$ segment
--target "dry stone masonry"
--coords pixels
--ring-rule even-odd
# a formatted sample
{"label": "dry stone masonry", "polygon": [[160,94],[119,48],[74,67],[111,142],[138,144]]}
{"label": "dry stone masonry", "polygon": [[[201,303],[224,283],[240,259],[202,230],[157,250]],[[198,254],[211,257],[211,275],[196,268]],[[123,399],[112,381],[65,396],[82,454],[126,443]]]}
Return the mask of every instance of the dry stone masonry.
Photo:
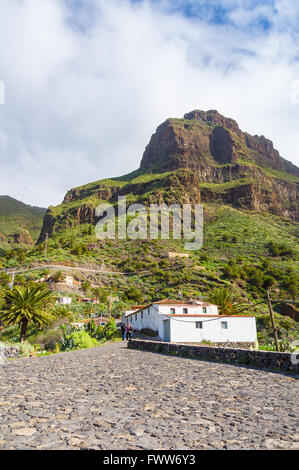
{"label": "dry stone masonry", "polygon": [[272,352],[273,351],[259,351],[247,349],[192,345],[153,341],[133,339],[129,341],[128,348],[170,354],[186,357],[227,362],[233,364],[241,364],[251,366],[259,367],[267,369],[282,370],[296,373],[299,372],[299,361],[296,354]]}
{"label": "dry stone masonry", "polygon": [[296,378],[288,373],[276,373],[227,364],[195,360],[128,348],[125,343],[118,342],[91,349],[58,354],[41,358],[33,357],[6,361],[0,368],[0,449],[99,449],[109,450],[176,449],[297,449],[299,444],[297,426],[296,403]]}

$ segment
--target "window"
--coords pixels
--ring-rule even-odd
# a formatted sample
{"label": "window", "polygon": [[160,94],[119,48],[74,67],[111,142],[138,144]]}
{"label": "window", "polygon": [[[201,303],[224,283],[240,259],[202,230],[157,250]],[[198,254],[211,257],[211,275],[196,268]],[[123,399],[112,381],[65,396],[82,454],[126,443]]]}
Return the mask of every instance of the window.
{"label": "window", "polygon": [[221,324],[221,329],[228,329],[228,325],[227,321],[222,321]]}
{"label": "window", "polygon": [[141,319],[143,319],[143,312],[141,312]]}
{"label": "window", "polygon": [[170,308],[170,312],[171,314],[175,314],[175,308]]}
{"label": "window", "polygon": [[183,313],[186,314],[188,313],[188,308],[183,308]]}
{"label": "window", "polygon": [[207,307],[203,307],[202,310],[205,315],[207,312]]}
{"label": "window", "polygon": [[150,308],[148,308],[148,317],[150,314]]}
{"label": "window", "polygon": [[135,314],[135,320],[137,320],[137,314]]}
{"label": "window", "polygon": [[201,329],[203,328],[203,322],[196,322],[196,328]]}

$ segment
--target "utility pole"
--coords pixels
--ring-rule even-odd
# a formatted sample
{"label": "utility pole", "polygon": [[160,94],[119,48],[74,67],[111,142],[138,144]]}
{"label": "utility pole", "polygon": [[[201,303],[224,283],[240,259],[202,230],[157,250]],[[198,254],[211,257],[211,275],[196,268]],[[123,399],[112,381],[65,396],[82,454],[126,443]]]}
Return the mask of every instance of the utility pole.
{"label": "utility pole", "polygon": [[44,254],[46,258],[47,255],[48,243],[48,233],[46,233],[45,244],[45,250]]}
{"label": "utility pole", "polygon": [[112,307],[112,303],[113,299],[112,301],[112,296],[110,296],[109,301],[109,317],[111,320]]}
{"label": "utility pole", "polygon": [[270,314],[271,322],[272,327],[275,341],[276,349],[279,353],[280,352],[280,348],[278,338],[277,330],[275,322],[274,313],[272,307],[270,295],[270,291],[268,289],[267,292],[267,298],[269,310]]}

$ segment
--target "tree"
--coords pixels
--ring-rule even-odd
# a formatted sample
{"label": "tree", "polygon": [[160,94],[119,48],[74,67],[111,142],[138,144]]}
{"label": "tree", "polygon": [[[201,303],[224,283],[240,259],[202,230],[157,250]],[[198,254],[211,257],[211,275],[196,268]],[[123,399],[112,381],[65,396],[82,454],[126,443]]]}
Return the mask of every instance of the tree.
{"label": "tree", "polygon": [[286,338],[289,339],[290,331],[291,333],[292,328],[294,328],[294,321],[292,321],[289,317],[285,317],[281,319],[280,319],[279,323],[279,327],[284,329],[286,333]]}
{"label": "tree", "polygon": [[5,304],[5,294],[6,292],[4,288],[0,287],[0,315],[2,309]]}
{"label": "tree", "polygon": [[274,286],[276,282],[274,278],[272,276],[266,275],[265,275],[263,279],[263,288],[267,290],[268,289]]}
{"label": "tree", "polygon": [[138,303],[143,301],[143,297],[144,297],[142,293],[135,285],[131,286],[125,291],[125,294],[128,300],[131,300]]}
{"label": "tree", "polygon": [[228,288],[224,287],[220,287],[210,292],[207,297],[208,301],[218,306],[220,315],[235,315],[240,313],[247,308],[243,302],[239,302],[234,298],[232,290]]}
{"label": "tree", "polygon": [[28,285],[23,287],[17,286],[12,291],[8,291],[6,295],[6,303],[4,309],[0,314],[0,319],[3,321],[4,325],[11,326],[9,325],[19,324],[21,329],[20,336],[20,342],[25,341],[26,339],[28,324],[32,322],[40,326],[44,325],[50,322],[54,317],[46,311],[46,308],[53,304],[54,298],[54,293],[39,285]]}
{"label": "tree", "polygon": [[293,301],[294,301],[296,296],[298,295],[299,289],[299,277],[297,273],[296,272],[292,272],[285,278],[284,283],[283,283],[287,291],[292,297]]}
{"label": "tree", "polygon": [[11,280],[11,276],[3,272],[0,275],[0,285],[6,288],[9,284]]}
{"label": "tree", "polygon": [[91,332],[92,328],[91,321],[92,315],[94,311],[94,307],[93,304],[88,304],[85,309],[84,312],[86,316],[87,316],[89,320],[88,327],[88,331]]}
{"label": "tree", "polygon": [[86,280],[82,282],[81,287],[85,294],[86,294],[90,291],[92,286],[90,281],[88,280]]}

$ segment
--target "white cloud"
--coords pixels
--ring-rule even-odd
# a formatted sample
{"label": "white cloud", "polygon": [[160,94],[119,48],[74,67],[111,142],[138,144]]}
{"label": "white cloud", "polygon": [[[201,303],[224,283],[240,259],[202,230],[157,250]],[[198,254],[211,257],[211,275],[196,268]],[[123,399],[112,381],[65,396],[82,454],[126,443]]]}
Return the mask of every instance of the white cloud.
{"label": "white cloud", "polygon": [[[72,187],[105,177],[124,174],[138,167],[145,147],[158,124],[168,117],[178,117],[194,109],[217,109],[225,115],[236,119],[243,130],[264,135],[272,139],[282,156],[298,164],[298,139],[299,105],[292,104],[293,84],[299,77],[298,62],[294,61],[299,45],[292,25],[295,14],[291,15],[291,1],[285,0],[277,1],[285,27],[281,30],[277,17],[268,9],[262,11],[275,25],[267,35],[249,33],[242,22],[243,10],[235,8],[231,15],[232,25],[213,25],[195,18],[187,18],[178,13],[167,13],[166,3],[163,11],[147,1],[132,5],[129,1],[115,0],[88,0],[88,6],[93,9],[92,21],[86,10],[70,15],[71,0],[0,0],[0,79],[6,84],[6,105],[0,107],[1,194],[8,194],[33,204],[45,205],[59,203],[66,191]],[[252,21],[260,13],[252,10]],[[223,0],[223,4],[232,4],[232,0]]]}
{"label": "white cloud", "polygon": [[1,80],[0,83],[0,105],[6,104],[5,103],[5,86],[3,82]]}

